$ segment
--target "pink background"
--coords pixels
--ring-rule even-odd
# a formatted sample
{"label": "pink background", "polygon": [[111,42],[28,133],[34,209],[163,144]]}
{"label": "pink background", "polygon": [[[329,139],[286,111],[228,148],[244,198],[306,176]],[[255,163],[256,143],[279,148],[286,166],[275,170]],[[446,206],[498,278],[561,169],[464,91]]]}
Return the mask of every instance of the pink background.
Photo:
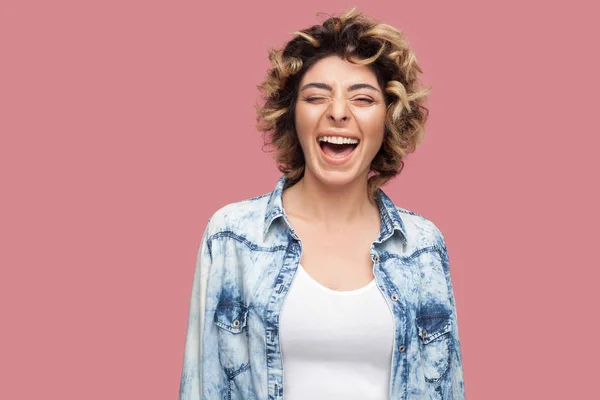
{"label": "pink background", "polygon": [[598,362],[598,212],[598,45],[597,12],[587,2],[503,1],[404,2],[342,1],[263,2],[137,1],[13,1],[0,4],[0,255],[1,277],[0,399],[177,399],[190,293],[198,245],[208,217],[223,205],[271,191],[280,175],[269,153],[261,151],[262,137],[255,129],[256,88],[268,68],[267,48],[281,46],[295,31],[323,21],[316,12],[337,13],[351,6],[404,30],[424,71],[424,83],[433,86],[426,140],[408,159],[402,175],[383,188],[397,204],[434,220],[447,239],[458,312],[468,399],[585,399],[597,396]]}

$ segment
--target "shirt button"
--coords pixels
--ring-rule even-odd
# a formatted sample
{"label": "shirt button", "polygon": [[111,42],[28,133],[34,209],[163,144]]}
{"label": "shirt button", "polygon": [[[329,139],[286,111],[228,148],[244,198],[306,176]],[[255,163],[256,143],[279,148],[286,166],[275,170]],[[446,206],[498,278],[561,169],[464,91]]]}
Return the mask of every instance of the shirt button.
{"label": "shirt button", "polygon": [[399,352],[404,352],[406,348],[404,347],[406,346],[402,345],[398,348]]}
{"label": "shirt button", "polygon": [[375,262],[379,262],[379,258],[377,254],[374,254],[372,258],[373,261]]}
{"label": "shirt button", "polygon": [[233,322],[233,326],[236,327],[238,327],[240,324],[239,320],[234,320]]}
{"label": "shirt button", "polygon": [[391,298],[394,302],[398,301],[399,298],[397,294],[392,294]]}

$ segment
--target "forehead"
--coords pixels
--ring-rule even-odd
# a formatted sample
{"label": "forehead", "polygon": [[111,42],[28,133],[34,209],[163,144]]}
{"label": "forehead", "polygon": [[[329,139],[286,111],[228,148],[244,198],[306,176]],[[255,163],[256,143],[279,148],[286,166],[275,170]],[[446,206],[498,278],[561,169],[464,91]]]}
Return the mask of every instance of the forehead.
{"label": "forehead", "polygon": [[337,82],[343,85],[360,82],[370,83],[377,86],[377,77],[370,67],[362,65],[353,64],[344,60],[338,56],[329,56],[319,60],[308,69],[301,81],[301,85],[311,82],[336,83]]}

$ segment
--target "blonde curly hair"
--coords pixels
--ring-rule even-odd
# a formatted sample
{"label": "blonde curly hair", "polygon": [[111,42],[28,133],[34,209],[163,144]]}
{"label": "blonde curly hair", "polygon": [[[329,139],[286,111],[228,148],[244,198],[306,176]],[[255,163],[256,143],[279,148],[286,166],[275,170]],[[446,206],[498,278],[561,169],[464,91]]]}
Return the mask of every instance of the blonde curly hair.
{"label": "blonde curly hair", "polygon": [[404,165],[403,158],[415,150],[422,140],[429,111],[424,105],[431,88],[421,88],[419,78],[421,71],[412,50],[408,47],[403,33],[395,28],[365,16],[353,8],[336,17],[330,17],[321,24],[294,33],[294,38],[285,44],[284,49],[269,49],[269,56],[272,66],[268,71],[266,79],[258,86],[265,104],[256,105],[258,131],[269,136],[264,145],[273,145],[276,150],[275,159],[279,169],[286,177],[286,187],[292,186],[304,176],[305,160],[295,128],[295,109],[299,84],[305,72],[320,59],[332,55],[336,55],[347,61],[370,67],[375,74],[381,88],[385,88],[384,94],[387,111],[383,144],[370,165],[370,171],[376,173],[368,178],[368,197],[373,202],[378,188],[400,173]]}

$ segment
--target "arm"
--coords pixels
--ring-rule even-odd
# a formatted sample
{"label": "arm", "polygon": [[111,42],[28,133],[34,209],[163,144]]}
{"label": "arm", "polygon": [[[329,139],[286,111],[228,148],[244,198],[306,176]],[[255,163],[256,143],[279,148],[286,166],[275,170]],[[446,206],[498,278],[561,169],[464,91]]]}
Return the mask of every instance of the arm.
{"label": "arm", "polygon": [[455,301],[453,287],[450,272],[450,266],[448,254],[444,238],[440,231],[441,245],[441,253],[442,263],[447,285],[449,302],[452,309],[452,313],[451,317],[452,321],[451,341],[452,345],[451,348],[452,352],[450,362],[450,370],[447,376],[448,381],[443,384],[445,388],[445,395],[444,399],[453,400],[461,400],[465,398],[462,359],[458,328],[458,321]]}
{"label": "arm", "polygon": [[203,366],[202,365],[202,354],[203,332],[205,324],[206,294],[208,277],[212,261],[210,250],[207,242],[210,220],[203,235],[197,257],[192,287],[184,354],[183,369],[180,384],[179,400],[201,400]]}

